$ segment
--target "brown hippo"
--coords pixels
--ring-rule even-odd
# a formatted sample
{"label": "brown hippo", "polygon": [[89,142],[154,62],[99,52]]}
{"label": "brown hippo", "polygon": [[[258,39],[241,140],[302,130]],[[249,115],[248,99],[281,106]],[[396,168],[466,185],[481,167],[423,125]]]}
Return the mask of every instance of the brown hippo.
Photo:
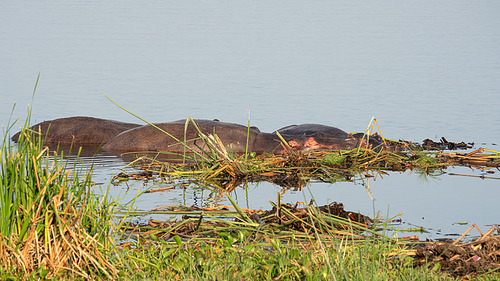
{"label": "brown hippo", "polygon": [[[105,150],[122,152],[155,151],[162,151],[178,153],[185,152],[185,147],[178,142],[184,140],[184,135],[186,119],[172,122],[155,124],[161,129],[169,133],[173,138],[150,125],[139,126],[141,125],[89,117],[71,117],[57,119],[40,123],[31,127],[36,133],[40,131],[47,145],[52,145],[56,144],[63,145],[97,146],[103,144]],[[248,152],[264,153],[266,152],[283,153],[285,149],[276,133],[261,133],[258,128],[223,122],[216,120],[195,120],[196,125],[204,135],[217,135],[225,147],[230,151],[238,153],[246,152],[247,134],[248,136]],[[278,130],[286,142],[292,147],[298,150],[305,151],[313,149],[324,149],[341,150],[357,148],[363,134],[352,135],[334,127],[316,124],[304,124],[302,125],[291,125]],[[208,150],[204,142],[199,139],[199,133],[190,121],[186,133],[187,146],[197,151],[202,150]],[[370,142],[374,147],[381,144],[376,138],[371,138]],[[17,143],[19,136],[19,132],[11,138]]]}
{"label": "brown hippo", "polygon": [[[104,144],[122,132],[141,125],[90,117],[70,117],[68,118],[62,118],[49,121],[45,121],[32,126],[31,129],[36,132],[40,132],[45,144],[50,145],[55,145],[59,144],[64,145],[69,145],[73,143],[75,145],[97,145]],[[20,131],[12,137],[13,142],[18,142]]]}

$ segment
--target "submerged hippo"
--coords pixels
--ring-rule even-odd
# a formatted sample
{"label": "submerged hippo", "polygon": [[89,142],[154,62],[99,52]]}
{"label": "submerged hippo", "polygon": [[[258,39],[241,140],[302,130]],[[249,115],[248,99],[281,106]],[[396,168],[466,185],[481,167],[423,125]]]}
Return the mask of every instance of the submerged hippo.
{"label": "submerged hippo", "polygon": [[[67,118],[62,118],[49,121],[45,121],[32,126],[31,129],[36,132],[40,132],[45,144],[50,145],[54,144],[68,145],[72,144],[77,145],[97,145],[104,144],[122,132],[139,126],[138,124],[127,123],[116,121],[90,117],[71,117]],[[18,142],[20,131],[12,137],[13,142]]]}
{"label": "submerged hippo", "polygon": [[[178,153],[189,152],[179,141],[186,141],[187,146],[196,151],[209,149],[200,138],[198,131],[190,121],[185,134],[186,120],[155,124],[161,129],[168,132],[170,136],[150,125],[141,126],[137,124],[127,123],[90,117],[71,117],[57,119],[40,123],[31,127],[33,131],[40,132],[46,144],[92,146],[104,144],[103,148],[108,151],[127,152],[152,151],[162,151]],[[248,134],[248,152],[264,153],[269,152],[279,154],[285,152],[285,147],[276,133],[261,133],[258,128],[223,122],[216,120],[194,120],[201,133],[207,136],[216,134],[228,151],[239,153],[245,153]],[[334,127],[316,124],[304,124],[287,126],[278,130],[283,139],[293,148],[302,151],[317,149],[344,150],[357,148],[361,140],[362,134],[352,135]],[[378,139],[371,137],[370,144],[375,147],[381,144]],[[11,138],[17,143],[19,137],[19,132]]]}

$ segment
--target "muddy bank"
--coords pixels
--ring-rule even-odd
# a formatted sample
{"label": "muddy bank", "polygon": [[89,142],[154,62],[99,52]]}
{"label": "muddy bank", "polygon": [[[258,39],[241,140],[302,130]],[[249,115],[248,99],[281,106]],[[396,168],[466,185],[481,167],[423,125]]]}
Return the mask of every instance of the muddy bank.
{"label": "muddy bank", "polygon": [[415,266],[424,266],[432,268],[436,266],[441,270],[455,276],[473,276],[500,268],[500,237],[498,234],[494,236],[492,234],[493,230],[499,231],[498,226],[493,226],[490,231],[475,241],[461,244],[449,242],[436,242],[420,245],[415,248]]}
{"label": "muddy bank", "polygon": [[474,143],[465,143],[464,141],[460,142],[452,142],[448,141],[445,137],[441,137],[440,141],[438,142],[433,141],[429,139],[425,139],[422,143],[422,147],[427,150],[453,150],[466,149],[470,149],[474,147]]}
{"label": "muddy bank", "polygon": [[[257,213],[252,216],[255,221],[261,223],[266,223],[287,224],[288,220],[285,217],[284,212],[286,212],[296,219],[304,220],[308,220],[311,215],[308,211],[309,207],[305,207],[299,208],[297,202],[295,205],[284,203],[278,208],[275,206],[270,210]],[[345,210],[342,203],[333,202],[327,205],[325,205],[315,208],[322,214],[326,214],[367,225],[373,224],[373,220],[369,217],[359,213]],[[290,224],[290,228],[297,230],[303,230],[303,224],[298,222]]]}

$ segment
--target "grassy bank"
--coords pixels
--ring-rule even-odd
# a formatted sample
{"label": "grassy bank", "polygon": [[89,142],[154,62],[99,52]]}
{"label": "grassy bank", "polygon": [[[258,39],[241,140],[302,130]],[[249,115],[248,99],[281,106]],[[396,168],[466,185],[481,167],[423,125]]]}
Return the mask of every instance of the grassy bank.
{"label": "grassy bank", "polygon": [[1,218],[0,223],[0,271],[2,279],[47,278],[53,278],[64,272],[65,276],[88,278],[96,276],[111,277],[118,272],[113,264],[110,257],[113,242],[108,231],[112,218],[114,203],[107,201],[105,195],[95,193],[91,178],[91,171],[77,166],[70,167],[62,155],[52,154],[48,148],[44,147],[41,139],[35,140],[32,132],[28,130],[30,117],[28,113],[28,120],[23,129],[20,138],[20,145],[12,147],[8,136],[4,137],[1,147],[2,162],[0,166],[1,172],[0,205]]}

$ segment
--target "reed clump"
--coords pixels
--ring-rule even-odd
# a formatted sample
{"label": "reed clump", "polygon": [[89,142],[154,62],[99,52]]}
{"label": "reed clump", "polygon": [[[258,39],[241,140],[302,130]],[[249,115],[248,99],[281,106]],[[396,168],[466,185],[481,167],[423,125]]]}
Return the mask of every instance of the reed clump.
{"label": "reed clump", "polygon": [[18,146],[11,146],[8,136],[4,137],[1,148],[2,160],[0,166],[1,177],[0,196],[0,275],[2,279],[11,278],[86,278],[84,279],[106,276],[111,279],[118,272],[112,262],[110,253],[112,244],[108,230],[111,219],[110,215],[113,205],[94,193],[94,188],[91,181],[91,169],[81,173],[83,169],[76,166],[71,169],[64,160],[63,155],[52,154],[48,148],[43,146],[43,140],[34,138],[36,132],[29,131],[29,113],[28,120],[21,132]]}
{"label": "reed clump", "polygon": [[354,237],[358,239],[364,239],[364,234],[369,234],[375,237],[389,237],[372,230],[383,223],[358,213],[345,211],[342,204],[336,202],[320,207],[316,207],[311,204],[304,207],[298,207],[299,203],[294,205],[277,202],[270,202],[273,208],[268,211],[245,209],[241,208],[233,202],[233,206],[225,206],[210,208],[187,207],[181,206],[144,212],[128,212],[128,215],[134,216],[149,215],[182,216],[182,220],[164,221],[150,219],[147,223],[122,225],[123,230],[132,230],[126,240],[132,239],[139,240],[147,240],[154,236],[154,240],[172,241],[174,236],[196,240],[209,240],[220,235],[225,232],[236,233],[240,231],[247,233],[247,237],[258,240],[270,237],[286,240],[293,236],[297,239],[314,240],[318,239],[322,241],[331,236],[339,237],[344,236]]}

